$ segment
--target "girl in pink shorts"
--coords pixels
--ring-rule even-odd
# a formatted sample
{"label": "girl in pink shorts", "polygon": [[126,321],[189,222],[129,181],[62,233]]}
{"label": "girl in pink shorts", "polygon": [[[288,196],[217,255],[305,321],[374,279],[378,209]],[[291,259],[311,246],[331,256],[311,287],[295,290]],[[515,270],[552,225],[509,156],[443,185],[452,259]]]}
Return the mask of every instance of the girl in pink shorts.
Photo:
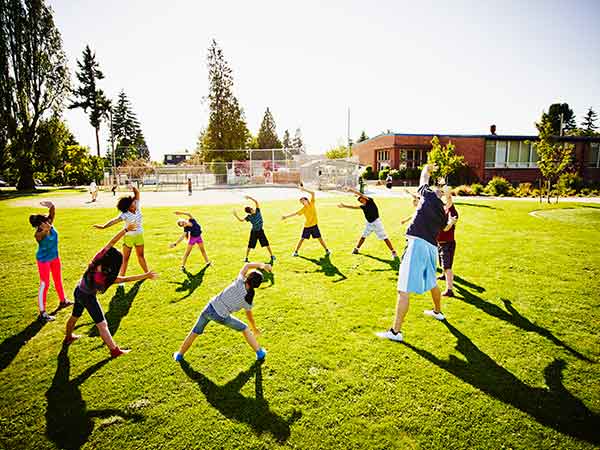
{"label": "girl in pink shorts", "polygon": [[185,272],[185,265],[188,257],[195,244],[198,245],[207,266],[211,264],[206,252],[201,235],[201,228],[197,221],[189,213],[181,211],[175,211],[175,215],[187,216],[187,219],[181,218],[177,220],[177,225],[183,228],[184,231],[177,241],[171,244],[170,243],[170,248],[174,248],[177,244],[187,237],[188,239],[188,244],[183,256],[181,270]]}

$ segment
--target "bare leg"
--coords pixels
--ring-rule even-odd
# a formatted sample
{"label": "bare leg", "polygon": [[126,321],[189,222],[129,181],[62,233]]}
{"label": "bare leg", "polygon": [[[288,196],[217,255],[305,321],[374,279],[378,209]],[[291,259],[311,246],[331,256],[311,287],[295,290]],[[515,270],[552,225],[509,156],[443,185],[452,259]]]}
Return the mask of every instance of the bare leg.
{"label": "bare leg", "polygon": [[182,343],[178,351],[178,353],[182,355],[185,354],[190,347],[194,341],[199,335],[192,331],[190,331],[183,342]]}
{"label": "bare leg", "polygon": [[271,257],[273,257],[273,254],[271,249],[270,246],[268,246],[266,247]]}
{"label": "bare leg", "polygon": [[145,259],[144,252],[144,246],[136,246],[135,249],[137,255],[138,261],[141,267],[144,272],[148,272],[148,267]]}
{"label": "bare leg", "polygon": [[259,351],[260,347],[255,337],[248,327],[242,332],[247,343],[252,347],[254,351]]}
{"label": "bare leg", "polygon": [[[400,331],[405,317],[408,311],[409,307],[409,294],[406,292],[399,292],[398,293],[396,309],[394,322],[393,329],[396,333]],[[439,295],[439,288],[438,290],[438,297]]]}
{"label": "bare leg", "polygon": [[249,258],[249,254],[251,250],[252,249],[248,247],[247,249],[245,258],[247,259]]}
{"label": "bare leg", "polygon": [[431,294],[434,305],[434,312],[438,313],[441,312],[441,293],[439,288],[437,285],[431,290]]}
{"label": "bare leg", "polygon": [[182,267],[185,267],[187,259],[190,253],[193,248],[193,243],[192,245],[188,244],[185,250],[182,260]]}
{"label": "bare leg", "polygon": [[387,237],[384,241],[387,246],[388,247],[390,251],[395,252],[395,251],[391,242]]}
{"label": "bare leg", "polygon": [[67,322],[66,327],[65,337],[68,339],[69,338],[74,338],[73,333],[75,325],[78,319],[79,318],[72,315],[71,315]]}
{"label": "bare leg", "polygon": [[129,259],[131,254],[132,248],[124,245],[123,248],[123,259],[121,267],[119,274],[120,277],[125,276],[127,270],[128,264]]}
{"label": "bare leg", "polygon": [[357,249],[361,249],[360,248],[365,241],[365,238],[361,236],[356,246]]}
{"label": "bare leg", "polygon": [[296,248],[295,250],[296,254],[300,249],[304,240],[304,238],[301,238],[298,243]]}
{"label": "bare leg", "polygon": [[326,251],[327,249],[327,247],[325,242],[322,238],[318,238],[319,241],[322,246]]}
{"label": "bare leg", "polygon": [[117,346],[113,339],[108,327],[106,320],[96,324],[97,327],[100,335],[105,344],[106,344],[111,351],[115,349]]}
{"label": "bare leg", "polygon": [[203,243],[198,242],[197,244],[200,249],[201,252],[204,258],[206,264],[207,263],[208,265],[209,261],[209,260]]}
{"label": "bare leg", "polygon": [[454,278],[452,269],[446,269],[445,272],[445,276],[447,288],[448,290],[452,290],[453,288],[453,278]]}

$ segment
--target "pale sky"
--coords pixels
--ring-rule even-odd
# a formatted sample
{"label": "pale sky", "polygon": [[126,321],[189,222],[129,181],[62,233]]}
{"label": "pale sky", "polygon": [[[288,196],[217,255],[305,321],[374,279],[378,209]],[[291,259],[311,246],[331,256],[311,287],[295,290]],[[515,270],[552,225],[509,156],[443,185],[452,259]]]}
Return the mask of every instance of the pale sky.
{"label": "pale sky", "polygon": [[[351,111],[351,136],[355,141],[363,128],[371,138],[388,128],[397,133],[424,133],[485,134],[495,122],[498,134],[535,134],[534,122],[551,103],[567,102],[575,112],[579,124],[590,105],[600,114],[600,1],[399,1],[285,1],[103,0],[51,0],[75,83],[75,65],[87,43],[92,48],[105,75],[99,86],[113,99],[124,88],[141,123],[153,160],[162,160],[162,154],[195,148],[198,132],[207,125],[208,111],[202,99],[208,92],[206,56],[211,39],[216,39],[233,71],[235,91],[251,132],[256,135],[266,107],[272,110],[280,137],[286,128],[292,133],[300,126],[309,153],[320,153],[346,140],[348,107]],[[78,141],[95,151],[94,131],[82,110],[66,111],[65,116]],[[105,127],[100,137],[104,155],[108,133]]]}

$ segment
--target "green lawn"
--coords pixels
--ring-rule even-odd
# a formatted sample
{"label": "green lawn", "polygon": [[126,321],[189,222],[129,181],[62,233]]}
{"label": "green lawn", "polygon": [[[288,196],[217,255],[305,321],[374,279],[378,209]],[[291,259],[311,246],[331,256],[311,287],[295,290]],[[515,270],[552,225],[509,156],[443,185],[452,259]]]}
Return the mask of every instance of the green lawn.
{"label": "green lawn", "polygon": [[[239,334],[211,323],[186,356],[187,364],[177,364],[170,358],[208,300],[234,279],[242,264],[249,227],[231,217],[232,206],[199,206],[191,210],[203,226],[205,243],[214,266],[202,271],[200,252],[193,252],[188,263],[192,277],[178,271],[183,247],[167,249],[178,233],[171,208],[144,208],[146,252],[149,264],[162,278],[110,290],[100,298],[117,343],[134,351],[111,361],[86,312],[77,331],[85,336],[66,350],[61,344],[69,311],[59,311],[57,321],[41,327],[36,321],[37,270],[34,255],[36,246],[27,219],[30,209],[10,207],[11,199],[0,202],[1,347],[0,449],[80,448],[127,449],[296,448],[300,449],[521,448],[598,448],[600,444],[600,344],[600,255],[598,251],[600,208],[589,205],[542,206],[532,202],[459,200],[458,248],[455,262],[457,298],[444,301],[445,324],[423,316],[422,310],[430,307],[429,295],[414,296],[404,329],[404,345],[380,340],[373,333],[390,327],[394,309],[397,265],[390,261],[385,245],[369,237],[360,256],[350,254],[364,223],[361,212],[336,209],[337,198],[318,201],[321,230],[334,253],[328,262],[316,242],[307,242],[298,259],[290,256],[302,225],[299,218],[280,223],[280,215],[298,208],[297,201],[264,203],[265,229],[278,258],[273,277],[257,291],[254,312],[268,355],[265,365],[255,366],[254,355]],[[118,230],[92,230],[91,224],[111,218],[117,210],[97,209],[58,210],[56,219],[65,282],[69,295],[94,253]],[[399,220],[410,213],[408,200],[384,199],[378,201],[384,223],[398,251],[405,245]],[[49,310],[58,302],[50,287]],[[256,250],[255,259],[266,261],[266,252]],[[140,271],[134,259],[129,274]],[[535,217],[528,213],[540,207],[543,211]]]}

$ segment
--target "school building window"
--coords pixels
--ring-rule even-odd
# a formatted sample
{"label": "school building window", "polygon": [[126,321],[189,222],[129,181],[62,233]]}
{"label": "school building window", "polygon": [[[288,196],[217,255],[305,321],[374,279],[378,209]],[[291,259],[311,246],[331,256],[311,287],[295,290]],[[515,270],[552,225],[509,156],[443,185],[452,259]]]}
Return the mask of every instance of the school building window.
{"label": "school building window", "polygon": [[588,148],[586,148],[585,155],[585,166],[591,168],[600,168],[600,143],[596,142],[592,142]]}
{"label": "school building window", "polygon": [[485,147],[485,168],[537,168],[537,152],[535,148],[535,144],[530,144],[524,141],[509,141],[487,140]]}
{"label": "school building window", "polygon": [[376,158],[377,156],[377,165],[376,170],[378,171],[382,169],[384,167],[389,167],[390,165],[390,152],[387,150],[379,150],[381,151],[377,151]]}
{"label": "school building window", "polygon": [[427,150],[423,149],[422,150],[416,149],[418,150],[401,150],[406,160],[406,168],[418,168],[427,163]]}

